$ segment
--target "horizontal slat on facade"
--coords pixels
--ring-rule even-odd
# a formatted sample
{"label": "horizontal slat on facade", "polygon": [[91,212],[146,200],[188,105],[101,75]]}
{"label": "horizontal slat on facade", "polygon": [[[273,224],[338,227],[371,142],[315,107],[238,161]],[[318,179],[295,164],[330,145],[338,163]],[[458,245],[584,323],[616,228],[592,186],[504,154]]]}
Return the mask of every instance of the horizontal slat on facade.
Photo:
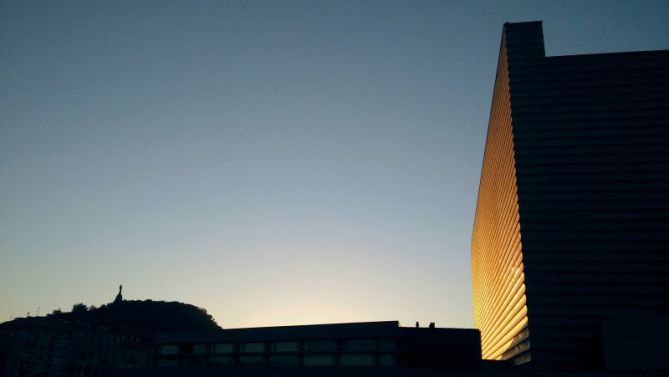
{"label": "horizontal slat on facade", "polygon": [[[610,134],[600,133],[599,137],[588,136],[584,138],[582,134],[580,138],[574,137],[549,137],[545,134],[525,135],[525,138],[517,138],[516,140],[521,143],[525,140],[531,140],[533,145],[523,145],[516,150],[523,150],[523,154],[544,155],[557,155],[587,153],[591,155],[597,153],[604,153],[629,154],[637,149],[644,148],[639,151],[646,154],[653,153],[658,153],[662,158],[662,152],[667,152],[660,147],[667,147],[660,140],[656,142],[649,142],[648,138],[652,136],[664,137],[668,136],[666,131],[662,132],[639,134]],[[558,149],[546,150],[551,147],[561,147]],[[669,161],[669,157],[663,160]]]}
{"label": "horizontal slat on facade", "polygon": [[[560,270],[544,271],[535,271],[532,278],[528,278],[528,282],[554,284],[580,284],[609,285],[613,286],[617,284],[622,285],[628,285],[633,288],[636,285],[647,288],[653,293],[653,286],[669,286],[669,276],[657,273],[641,273],[637,271],[630,272],[623,269],[624,265],[620,264],[613,271],[593,273],[591,272],[576,272]],[[610,287],[604,287],[600,287],[602,294],[615,294]],[[662,299],[669,301],[666,297],[662,297]],[[563,291],[561,288],[556,291]]]}
{"label": "horizontal slat on facade", "polygon": [[[567,319],[571,318],[592,319],[593,321],[614,318],[643,318],[666,317],[666,312],[669,308],[665,306],[641,307],[634,307],[624,303],[619,305],[615,305],[583,307],[560,305],[539,305],[533,308],[528,314],[533,318],[530,326],[531,340],[540,340],[540,336],[532,338],[533,325],[542,323],[544,317],[550,317],[561,316]],[[583,355],[583,361],[587,362],[591,361],[592,355]],[[546,321],[546,325],[554,326],[557,330],[561,327],[557,324]]]}
{"label": "horizontal slat on facade", "polygon": [[[588,263],[584,265],[574,266],[575,261],[582,261],[582,259],[570,258],[570,254],[574,254],[574,250],[568,249],[559,249],[550,254],[546,253],[542,253],[541,257],[535,257],[531,263],[526,261],[526,264],[535,271],[548,271],[593,272],[605,272],[614,271],[620,265],[631,273],[635,272],[648,274],[665,272],[669,262],[669,258],[665,258],[664,260],[657,263],[650,263],[655,259],[647,258],[650,259],[644,262],[635,259],[631,261],[614,256],[604,262],[598,263]],[[629,253],[629,249],[624,251]],[[597,260],[602,260],[600,256]]]}
{"label": "horizontal slat on facade", "polygon": [[[532,260],[541,261],[572,261],[575,263],[592,263],[596,262],[601,263],[602,259],[612,263],[622,261],[630,265],[637,263],[643,263],[647,264],[657,261],[658,265],[663,265],[669,261],[669,251],[667,245],[662,245],[646,243],[636,241],[622,240],[615,243],[607,244],[605,248],[597,248],[602,243],[599,240],[587,241],[568,239],[558,239],[547,245],[543,243],[535,245],[528,241],[530,246],[535,247],[542,246],[543,252],[532,255]],[[633,254],[629,250],[636,250]],[[667,251],[658,253],[658,250]]]}
{"label": "horizontal slat on facade", "polygon": [[[571,306],[577,307],[604,306],[611,306],[615,304],[623,304],[627,306],[643,308],[654,307],[668,307],[669,303],[666,299],[658,298],[663,293],[661,287],[647,286],[639,286],[638,289],[627,289],[616,292],[609,292],[609,295],[600,295],[600,296],[576,294],[571,291],[567,291],[553,292],[553,294],[539,297],[534,299],[533,304],[552,305],[562,305],[566,303]],[[666,283],[663,288],[666,293],[667,286]],[[560,329],[564,326],[560,324]]]}
{"label": "horizontal slat on facade", "polygon": [[523,114],[514,115],[514,121],[523,122],[542,122],[580,120],[586,119],[599,121],[612,120],[625,120],[661,118],[669,118],[669,109],[663,108],[646,109],[643,113],[635,114],[631,114],[622,110],[611,109],[610,111],[590,112],[583,109],[572,109],[569,111],[565,110],[550,114],[545,113]]}
{"label": "horizontal slat on facade", "polygon": [[628,133],[647,134],[651,133],[663,135],[667,133],[667,131],[664,123],[665,119],[657,118],[648,118],[642,119],[637,118],[635,119],[608,119],[604,120],[592,119],[585,120],[583,119],[578,120],[572,119],[568,121],[562,120],[549,119],[544,122],[536,124],[533,128],[523,128],[515,130],[514,136],[521,137],[531,136],[533,134],[546,134],[552,131],[557,132],[553,137],[560,138],[574,138],[580,131],[582,136],[588,137],[591,133],[607,135],[627,134]]}
{"label": "horizontal slat on facade", "polygon": [[482,332],[482,349],[483,357],[489,359],[500,359],[508,356],[511,349],[515,350],[513,355],[524,352],[527,336],[527,310],[525,305],[524,280],[516,187],[507,73],[505,64],[506,54],[503,40],[491,110],[489,127],[472,238],[473,287],[476,325]]}
{"label": "horizontal slat on facade", "polygon": [[[598,163],[579,164],[577,159],[569,159],[569,163],[556,164],[550,163],[550,159],[542,159],[536,158],[531,161],[526,161],[518,169],[523,175],[521,181],[526,184],[522,189],[531,191],[534,186],[529,184],[543,181],[558,182],[568,182],[572,181],[579,182],[606,181],[613,182],[634,182],[645,181],[649,184],[660,184],[667,180],[666,175],[657,175],[665,172],[665,161],[648,161],[653,157],[652,155],[613,165],[597,162]],[[634,169],[635,164],[639,165],[639,169]],[[547,174],[541,175],[542,171]]]}

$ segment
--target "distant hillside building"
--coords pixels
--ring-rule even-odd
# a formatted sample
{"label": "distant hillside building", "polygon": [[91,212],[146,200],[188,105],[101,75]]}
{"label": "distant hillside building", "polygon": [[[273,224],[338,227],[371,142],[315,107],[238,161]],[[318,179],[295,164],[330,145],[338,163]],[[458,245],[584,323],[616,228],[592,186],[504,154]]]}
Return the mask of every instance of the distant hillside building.
{"label": "distant hillside building", "polygon": [[0,324],[0,376],[23,376],[86,377],[99,376],[105,371],[111,368],[138,368],[150,365],[150,344],[143,338],[129,331],[62,320],[50,317],[31,317],[18,319]]}
{"label": "distant hillside building", "polygon": [[481,330],[483,356],[487,359],[500,359],[539,367],[560,369],[617,368],[668,368],[669,353],[665,344],[669,311],[669,50],[660,51],[545,57],[541,22],[505,24],[501,42],[472,238],[473,288],[476,326]]}

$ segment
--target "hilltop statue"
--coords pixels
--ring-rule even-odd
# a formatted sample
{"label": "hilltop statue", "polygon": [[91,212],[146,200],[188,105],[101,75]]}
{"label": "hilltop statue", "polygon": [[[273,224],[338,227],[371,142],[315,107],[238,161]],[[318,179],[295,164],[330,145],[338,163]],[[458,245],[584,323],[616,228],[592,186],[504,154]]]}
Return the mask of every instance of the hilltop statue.
{"label": "hilltop statue", "polygon": [[119,286],[119,291],[113,303],[116,304],[121,303],[123,301],[122,292],[122,285]]}

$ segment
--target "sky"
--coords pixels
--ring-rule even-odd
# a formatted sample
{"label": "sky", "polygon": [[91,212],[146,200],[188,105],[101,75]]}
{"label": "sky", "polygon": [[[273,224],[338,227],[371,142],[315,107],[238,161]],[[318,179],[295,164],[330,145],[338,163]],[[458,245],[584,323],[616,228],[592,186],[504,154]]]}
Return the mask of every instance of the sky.
{"label": "sky", "polygon": [[36,1],[0,1],[0,321],[70,308],[77,303],[100,306],[113,300],[121,283],[125,299],[181,301],[205,308],[223,328],[362,321],[397,320],[404,326],[435,321],[438,327],[473,327],[469,248],[502,23],[542,20],[548,56],[669,48],[669,1]]}

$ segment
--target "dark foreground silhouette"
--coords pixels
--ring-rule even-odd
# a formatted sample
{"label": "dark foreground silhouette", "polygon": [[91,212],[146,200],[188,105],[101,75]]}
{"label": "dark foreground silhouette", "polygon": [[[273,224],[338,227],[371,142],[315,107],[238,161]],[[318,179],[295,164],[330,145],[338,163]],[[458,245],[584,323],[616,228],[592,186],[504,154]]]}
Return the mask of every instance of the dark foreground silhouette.
{"label": "dark foreground silhouette", "polygon": [[117,328],[127,328],[137,332],[144,333],[190,331],[208,331],[221,329],[212,317],[203,309],[186,303],[147,300],[141,301],[137,300],[133,301],[124,300],[104,305],[98,308],[93,307],[88,308],[83,304],[74,305],[71,312],[65,312],[55,311],[46,317],[84,323],[98,326],[105,326]]}

